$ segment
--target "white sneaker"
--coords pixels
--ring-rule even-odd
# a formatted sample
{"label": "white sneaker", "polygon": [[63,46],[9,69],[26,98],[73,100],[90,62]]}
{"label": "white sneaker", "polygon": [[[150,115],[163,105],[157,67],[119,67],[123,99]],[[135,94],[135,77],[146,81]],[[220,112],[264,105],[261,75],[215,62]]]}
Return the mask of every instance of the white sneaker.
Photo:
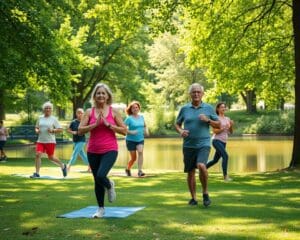
{"label": "white sneaker", "polygon": [[105,212],[103,207],[99,207],[96,212],[91,216],[94,218],[102,218],[104,216],[104,212]]}
{"label": "white sneaker", "polygon": [[115,184],[113,180],[109,180],[111,185],[111,188],[109,189],[107,189],[108,201],[111,202],[115,201],[116,199]]}
{"label": "white sneaker", "polygon": [[224,180],[225,182],[229,182],[233,180],[232,178],[228,177],[227,176]]}

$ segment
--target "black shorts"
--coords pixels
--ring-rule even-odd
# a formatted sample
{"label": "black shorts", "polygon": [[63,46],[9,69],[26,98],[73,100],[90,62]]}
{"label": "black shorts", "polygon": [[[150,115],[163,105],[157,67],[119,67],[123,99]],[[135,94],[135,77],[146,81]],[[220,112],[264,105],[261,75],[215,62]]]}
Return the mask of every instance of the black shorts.
{"label": "black shorts", "polygon": [[6,141],[2,141],[4,140],[0,141],[0,150],[3,150],[4,144],[5,146]]}
{"label": "black shorts", "polygon": [[184,161],[184,172],[190,172],[197,168],[197,164],[201,163],[205,164],[207,163],[210,151],[211,148],[207,146],[206,147],[196,148],[188,148],[184,147],[183,149]]}
{"label": "black shorts", "polygon": [[139,142],[137,142],[126,140],[126,144],[128,151],[133,151],[137,150],[137,145],[144,145],[144,140]]}

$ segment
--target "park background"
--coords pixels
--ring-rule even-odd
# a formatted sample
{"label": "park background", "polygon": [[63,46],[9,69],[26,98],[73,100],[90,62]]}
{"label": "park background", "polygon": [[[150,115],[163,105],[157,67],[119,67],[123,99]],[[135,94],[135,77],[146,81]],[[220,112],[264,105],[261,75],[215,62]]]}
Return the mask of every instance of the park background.
{"label": "park background", "polygon": [[[49,187],[45,195],[39,196],[35,194],[46,190],[44,183],[36,184],[11,177],[12,170],[30,169],[32,162],[20,158],[1,166],[1,215],[4,220],[2,231],[4,239],[42,238],[59,239],[75,238],[126,239],[253,239],[299,239],[299,193],[299,189],[300,133],[299,125],[300,119],[300,47],[300,3],[296,0],[264,0],[238,1],[220,0],[170,1],[166,0],[138,1],[65,0],[61,1],[29,0],[9,0],[0,2],[0,41],[1,45],[0,72],[0,117],[8,126],[33,124],[40,112],[42,103],[48,100],[54,103],[56,116],[67,124],[72,118],[77,107],[88,108],[90,93],[97,82],[107,83],[113,90],[116,103],[128,104],[132,100],[140,101],[152,135],[166,135],[174,133],[173,124],[178,108],[189,100],[187,89],[192,82],[200,82],[205,88],[205,101],[214,105],[219,101],[226,102],[229,109],[228,114],[236,123],[236,134],[263,134],[290,135],[294,138],[290,169],[268,174],[236,175],[233,185],[224,185],[213,178],[212,187],[217,207],[208,214],[201,209],[188,209],[180,204],[185,201],[186,192],[183,175],[173,174],[160,176],[156,179],[146,179],[138,183],[120,178],[118,190],[122,196],[119,204],[146,202],[150,207],[136,218],[142,223],[138,225],[133,218],[123,222],[102,220],[101,225],[84,220],[78,222],[60,221],[52,217],[64,211],[69,202],[65,192],[78,201],[67,209],[93,202],[91,186],[86,188],[85,182],[92,179],[87,178],[72,185],[62,184],[62,188],[57,191],[56,182],[47,182]],[[129,184],[131,192],[141,197],[134,200],[125,189]],[[162,189],[170,189],[162,194],[158,201],[154,198]],[[157,211],[166,213],[161,220],[157,217]],[[228,219],[236,227],[233,231],[230,224],[226,224]],[[40,226],[39,222],[48,222],[48,226]],[[152,186],[145,194],[144,186]],[[176,184],[177,178],[182,182],[180,186]],[[53,206],[53,201],[60,203]],[[173,212],[175,207],[178,215]]]}

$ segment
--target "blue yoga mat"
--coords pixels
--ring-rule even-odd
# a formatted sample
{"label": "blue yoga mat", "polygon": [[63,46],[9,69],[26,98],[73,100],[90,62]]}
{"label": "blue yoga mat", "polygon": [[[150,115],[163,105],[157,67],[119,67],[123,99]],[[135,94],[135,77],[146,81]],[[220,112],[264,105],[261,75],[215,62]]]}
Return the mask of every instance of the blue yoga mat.
{"label": "blue yoga mat", "polygon": [[[105,218],[125,218],[131,215],[140,210],[144,209],[146,207],[105,207],[104,219]],[[92,218],[92,216],[96,211],[98,208],[98,206],[89,206],[85,208],[84,208],[61,215],[57,216],[59,218]]]}
{"label": "blue yoga mat", "polygon": [[38,178],[30,178],[31,175],[27,174],[13,174],[12,176],[22,177],[26,178],[35,179],[41,179],[56,180],[72,179],[74,178],[72,177],[65,177],[61,176],[61,177],[56,176],[52,176],[42,175]]}

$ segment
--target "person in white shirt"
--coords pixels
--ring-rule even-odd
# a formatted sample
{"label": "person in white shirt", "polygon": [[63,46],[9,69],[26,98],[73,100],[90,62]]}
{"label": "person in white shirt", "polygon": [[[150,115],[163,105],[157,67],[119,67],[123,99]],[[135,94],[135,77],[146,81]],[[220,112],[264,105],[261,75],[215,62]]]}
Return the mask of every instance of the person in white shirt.
{"label": "person in white shirt", "polygon": [[218,128],[213,128],[213,131],[212,144],[216,151],[213,160],[209,161],[206,165],[207,169],[209,168],[218,162],[221,157],[222,157],[222,169],[223,173],[224,181],[229,181],[233,180],[228,176],[227,170],[228,166],[228,154],[226,150],[226,145],[228,137],[228,135],[232,133],[233,131],[233,122],[229,117],[225,116],[226,107],[225,103],[221,102],[216,105],[216,112],[218,116],[221,123],[221,128],[217,129]]}
{"label": "person in white shirt", "polygon": [[36,123],[35,131],[38,135],[38,139],[36,143],[36,147],[35,168],[36,170],[30,178],[40,178],[41,158],[42,154],[45,153],[48,155],[48,159],[61,168],[63,176],[66,177],[67,175],[67,169],[66,164],[62,163],[54,154],[56,142],[55,134],[63,131],[61,126],[56,117],[52,116],[53,103],[49,102],[43,103],[43,110],[44,114],[40,116]]}

